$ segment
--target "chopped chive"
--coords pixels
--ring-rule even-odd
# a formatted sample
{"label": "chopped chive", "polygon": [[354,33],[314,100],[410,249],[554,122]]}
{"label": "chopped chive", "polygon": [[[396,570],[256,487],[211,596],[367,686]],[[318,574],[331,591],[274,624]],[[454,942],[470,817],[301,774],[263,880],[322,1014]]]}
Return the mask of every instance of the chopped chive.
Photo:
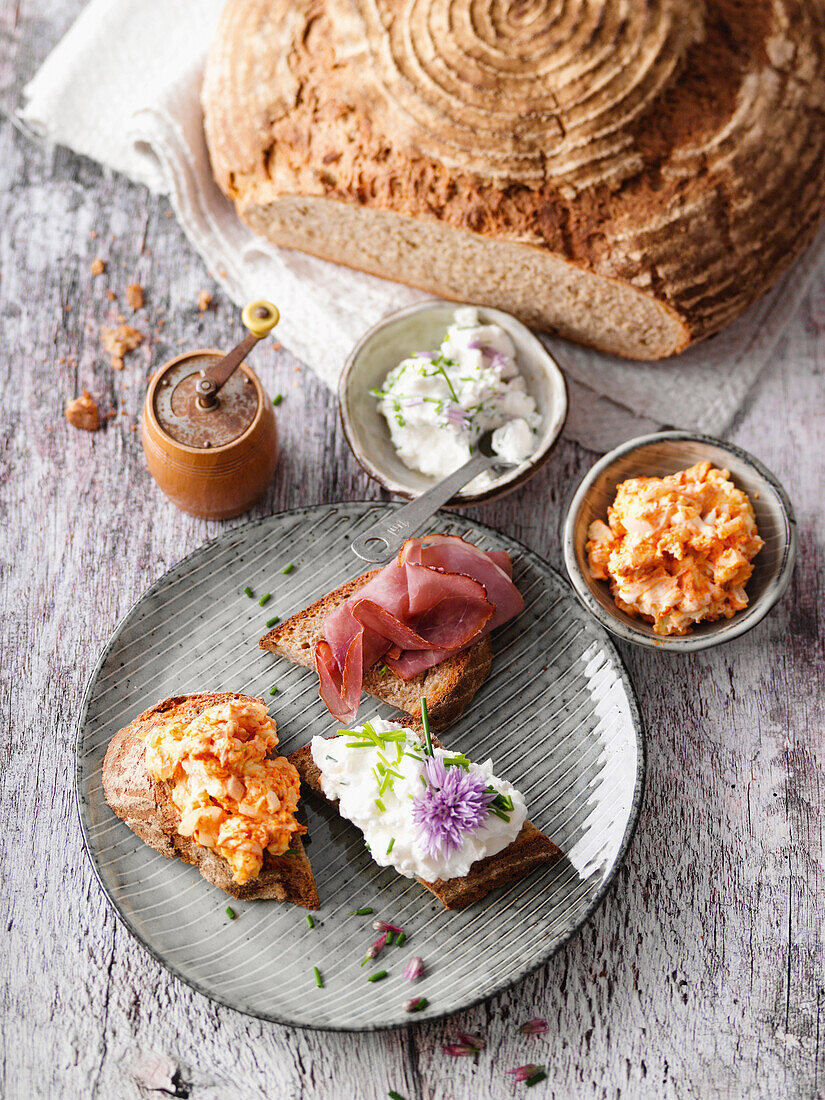
{"label": "chopped chive", "polygon": [[270,696],[274,696],[278,691],[279,690],[277,686],[278,685],[275,685],[271,687],[269,692]]}
{"label": "chopped chive", "polygon": [[390,931],[386,933],[386,937],[385,946],[390,946],[394,943],[395,937],[395,933]]}
{"label": "chopped chive", "polygon": [[232,908],[228,906],[225,911],[228,918],[232,920],[236,919],[236,913]]}
{"label": "chopped chive", "polygon": [[546,1079],[547,1075],[544,1069],[542,1068],[525,1080],[525,1086],[530,1087]]}
{"label": "chopped chive", "polygon": [[360,907],[362,908],[355,909],[349,912],[347,915],[371,915],[374,911],[372,907]]}
{"label": "chopped chive", "polygon": [[311,914],[306,914],[306,923],[310,929],[315,929],[315,923],[314,919]]}
{"label": "chopped chive", "polygon": [[426,754],[432,757],[434,754],[430,730],[426,697],[421,696],[421,712],[422,724],[426,742]]}
{"label": "chopped chive", "polygon": [[247,585],[243,590],[244,593],[247,597],[252,598],[255,596],[251,587]]}
{"label": "chopped chive", "polygon": [[395,841],[395,837],[391,837],[386,853],[388,855],[390,854],[394,846]]}
{"label": "chopped chive", "polygon": [[380,798],[375,799],[375,803],[378,808],[381,812],[386,812],[386,806]]}
{"label": "chopped chive", "polygon": [[316,985],[319,988],[323,988],[324,983],[319,968],[314,965],[313,969]]}
{"label": "chopped chive", "polygon": [[384,676],[389,673],[389,669],[387,665],[383,664],[379,670],[380,675]]}
{"label": "chopped chive", "polygon": [[402,931],[397,934],[395,942],[395,946],[402,947],[407,938],[406,933]]}
{"label": "chopped chive", "polygon": [[278,616],[276,616],[266,621],[266,627],[269,628],[274,627],[280,620]]}
{"label": "chopped chive", "polygon": [[282,569],[282,574],[287,575],[291,573],[295,568],[294,564],[291,563]]}
{"label": "chopped chive", "polygon": [[388,1097],[392,1100],[406,1100],[403,1096],[394,1090],[390,1089],[388,1093]]}
{"label": "chopped chive", "polygon": [[379,981],[388,976],[388,972],[385,970],[375,972],[368,976],[367,981],[372,982]]}
{"label": "chopped chive", "polygon": [[271,593],[267,593],[259,599],[259,606],[264,607],[268,603],[271,598]]}
{"label": "chopped chive", "polygon": [[280,405],[283,399],[283,395],[279,393],[272,399],[272,405],[276,407]]}

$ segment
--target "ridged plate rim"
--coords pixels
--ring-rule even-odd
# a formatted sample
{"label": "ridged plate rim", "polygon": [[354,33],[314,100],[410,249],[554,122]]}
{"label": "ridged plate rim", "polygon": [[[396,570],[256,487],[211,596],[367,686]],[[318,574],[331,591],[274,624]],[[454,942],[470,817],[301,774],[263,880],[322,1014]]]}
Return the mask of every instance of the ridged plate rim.
{"label": "ridged plate rim", "polygon": [[[87,681],[77,722],[75,746],[74,798],[85,851],[102,892],[121,924],[149,955],[174,977],[212,1002],[251,1018],[309,1030],[368,1033],[395,1030],[439,1021],[479,1005],[512,988],[543,966],[577,934],[602,904],[625,860],[637,828],[644,797],[647,763],[646,732],[633,683],[609,632],[599,623],[591,621],[590,625],[615,663],[616,672],[625,691],[635,738],[637,756],[633,795],[629,806],[627,823],[613,863],[588,905],[573,925],[544,952],[540,953],[484,994],[467,998],[459,1005],[403,1021],[356,1026],[320,1024],[292,1019],[282,1014],[241,1007],[207,988],[169,961],[142,936],[107,885],[84,813],[81,791],[82,774],[81,751],[90,705],[101,669],[136,610],[165,583],[169,574],[221,543],[237,537],[242,532],[275,522],[280,518],[310,514],[324,508],[362,506],[366,508],[394,510],[401,505],[387,502],[359,500],[300,506],[269,515],[232,528],[205,542],[167,568],[132,604],[120,618],[102,649]],[[534,564],[575,597],[573,586],[538,554],[510,535],[505,539],[516,545]],[[461,516],[458,521],[467,523],[497,538],[503,537],[495,528],[473,518]],[[454,523],[457,517],[444,512],[445,523]]]}

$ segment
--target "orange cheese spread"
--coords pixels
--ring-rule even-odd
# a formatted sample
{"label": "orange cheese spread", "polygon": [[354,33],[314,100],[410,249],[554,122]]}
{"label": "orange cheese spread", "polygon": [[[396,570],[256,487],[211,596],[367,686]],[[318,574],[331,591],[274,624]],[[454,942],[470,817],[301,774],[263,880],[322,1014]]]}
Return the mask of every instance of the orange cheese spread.
{"label": "orange cheese spread", "polygon": [[764,544],[757,531],[753,508],[746,494],[731,482],[729,471],[716,468],[706,461],[663,478],[643,477],[627,480],[618,486],[613,504],[608,510],[608,524],[598,520],[590,524],[586,549],[592,577],[608,581],[617,606],[628,614],[652,621],[657,634],[687,634],[694,623],[731,617],[749,603],[744,587],[752,572],[752,560]]}
{"label": "orange cheese spread", "polygon": [[171,799],[180,814],[179,833],[216,852],[229,862],[235,882],[242,884],[260,874],[265,850],[277,857],[287,850],[292,836],[307,831],[295,819],[300,783],[296,768],[285,758],[268,756],[278,741],[275,722],[270,718],[262,701],[228,702],[209,707],[191,721],[173,721],[146,736],[146,765],[154,779],[167,782]]}

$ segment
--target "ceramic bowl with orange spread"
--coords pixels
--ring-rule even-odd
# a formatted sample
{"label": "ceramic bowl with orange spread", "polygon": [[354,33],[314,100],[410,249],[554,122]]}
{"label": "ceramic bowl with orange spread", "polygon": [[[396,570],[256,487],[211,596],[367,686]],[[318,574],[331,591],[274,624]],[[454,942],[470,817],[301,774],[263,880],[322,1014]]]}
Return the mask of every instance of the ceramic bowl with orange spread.
{"label": "ceramic bowl with orange spread", "polygon": [[796,553],[796,526],[790,501],[776,478],[754,457],[730,443],[693,433],[672,430],[630,440],[601,459],[584,478],[570,505],[564,531],[564,554],[568,574],[581,601],[614,635],[636,644],[671,651],[688,651],[706,648],[739,636],[760,621],[782,596],[790,580]]}

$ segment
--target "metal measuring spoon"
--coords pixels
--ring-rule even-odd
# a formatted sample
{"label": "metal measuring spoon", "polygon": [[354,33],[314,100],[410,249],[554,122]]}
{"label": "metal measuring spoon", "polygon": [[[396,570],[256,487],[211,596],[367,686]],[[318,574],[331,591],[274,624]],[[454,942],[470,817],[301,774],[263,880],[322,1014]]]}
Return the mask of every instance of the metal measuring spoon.
{"label": "metal measuring spoon", "polygon": [[480,473],[496,465],[505,466],[521,465],[507,460],[494,452],[492,448],[493,428],[482,434],[478,441],[476,454],[465,464],[417,498],[361,534],[352,542],[351,547],[357,556],[366,562],[376,564],[386,561],[399,551],[405,540],[423,527],[432,516],[463,487]]}

